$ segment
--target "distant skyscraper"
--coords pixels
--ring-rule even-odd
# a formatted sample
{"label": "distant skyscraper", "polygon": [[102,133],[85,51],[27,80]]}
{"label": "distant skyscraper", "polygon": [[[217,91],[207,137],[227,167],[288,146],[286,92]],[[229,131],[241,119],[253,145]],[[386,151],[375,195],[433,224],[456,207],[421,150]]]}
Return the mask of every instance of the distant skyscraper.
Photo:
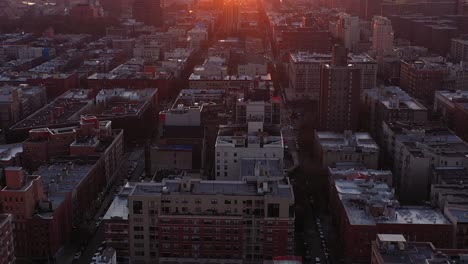
{"label": "distant skyscraper", "polygon": [[236,0],[232,0],[224,3],[224,13],[225,25],[226,33],[230,35],[232,35],[236,34],[238,30],[239,18],[239,4]]}
{"label": "distant skyscraper", "polygon": [[375,16],[373,19],[373,33],[372,48],[378,56],[383,56],[388,54],[392,51],[393,47],[394,34],[391,22],[388,18],[380,16]]}
{"label": "distant skyscraper", "polygon": [[358,126],[359,99],[360,95],[361,79],[361,70],[352,64],[347,64],[344,54],[346,54],[343,48],[335,46],[333,50],[333,63],[330,65],[324,65],[321,71],[321,81],[320,104],[319,114],[320,116],[320,128],[323,130],[339,132],[346,130],[357,130]]}
{"label": "distant skyscraper", "polygon": [[147,25],[155,26],[157,27],[162,26],[163,22],[163,15],[162,8],[163,2],[160,0],[135,0],[133,7],[133,16],[137,21],[145,23]]}

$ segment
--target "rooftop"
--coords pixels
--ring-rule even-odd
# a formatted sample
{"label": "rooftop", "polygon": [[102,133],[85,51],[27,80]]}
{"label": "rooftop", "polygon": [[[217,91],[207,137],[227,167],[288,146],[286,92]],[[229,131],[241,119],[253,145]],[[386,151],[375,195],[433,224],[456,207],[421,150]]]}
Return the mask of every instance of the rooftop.
{"label": "rooftop", "polygon": [[73,192],[82,182],[90,172],[95,165],[94,163],[86,163],[82,161],[78,160],[66,162],[57,162],[42,166],[33,174],[41,176],[45,192],[48,196],[56,194]]}
{"label": "rooftop", "polygon": [[321,148],[325,149],[328,151],[349,151],[374,152],[378,152],[379,148],[375,141],[372,138],[369,133],[363,132],[359,132],[353,133],[350,131],[345,131],[345,133],[325,132],[316,132],[316,137],[318,140],[318,144],[320,144]]}
{"label": "rooftop", "polygon": [[459,184],[468,183],[468,169],[464,167],[434,167],[433,169],[433,173],[435,176],[437,183],[446,184]]}
{"label": "rooftop", "polygon": [[346,180],[337,179],[335,182],[335,188],[346,212],[350,224],[355,225],[375,225],[379,223],[392,224],[421,224],[450,225],[449,221],[441,212],[430,207],[417,206],[407,207],[401,207],[398,201],[394,199],[393,192],[385,183],[381,182],[367,181],[362,179]]}
{"label": "rooftop", "polygon": [[420,103],[415,100],[399,87],[395,86],[391,86],[387,87],[382,87],[364,90],[365,95],[375,100],[379,100],[386,108],[391,109],[401,109],[422,110],[427,111],[427,108]]}
{"label": "rooftop", "polygon": [[216,142],[216,147],[221,146],[245,147],[248,148],[249,146],[272,147],[283,147],[282,135],[279,127],[274,125],[268,126],[264,126],[262,131],[249,132],[247,126],[243,125],[231,125],[229,126],[220,126]]}
{"label": "rooftop", "polygon": [[412,152],[416,155],[426,155],[426,153],[434,153],[439,156],[464,157],[468,154],[468,144],[463,141],[447,128],[445,126],[435,123],[430,123],[419,125],[406,122],[395,122],[386,124],[393,133],[397,141],[403,144]]}
{"label": "rooftop", "polygon": [[65,93],[47,105],[12,127],[12,130],[16,129],[35,128],[51,126],[57,124],[78,122],[80,115],[85,112],[85,110],[90,108],[94,100],[90,98],[90,90],[84,90],[80,89],[78,90],[70,90]]}
{"label": "rooftop", "polygon": [[128,220],[128,197],[129,193],[134,189],[128,185],[126,185],[121,191],[114,199],[108,209],[103,218],[104,220],[117,219]]}
{"label": "rooftop", "polygon": [[452,207],[448,206],[448,207],[444,209],[450,213],[450,214],[456,218],[457,223],[461,223],[468,224],[468,208],[460,208]]}
{"label": "rooftop", "polygon": [[[153,183],[132,183],[133,189],[129,195],[129,196],[138,195],[159,195],[187,193],[194,195],[223,195],[246,196],[270,196],[294,199],[292,188],[286,181],[269,181],[264,186],[268,186],[268,189],[259,190],[259,182],[253,181],[213,181],[185,178],[179,178],[177,179],[165,179],[161,182]],[[185,181],[191,186],[187,192],[182,189],[182,182]]]}
{"label": "rooftop", "polygon": [[98,111],[92,114],[101,119],[117,116],[138,115],[146,106],[150,104],[158,90],[154,88],[138,89],[139,90],[132,89],[116,88],[114,89],[104,89],[99,92],[96,96],[96,105],[103,106],[102,111]]}
{"label": "rooftop", "polygon": [[405,238],[401,235],[395,234],[378,234],[377,241],[373,242],[373,246],[378,250],[379,257],[382,257],[383,263],[402,264],[422,264],[435,263],[439,264],[462,263],[454,260],[459,259],[462,254],[463,250],[459,252],[449,252],[451,250],[437,249],[429,242],[407,242]]}
{"label": "rooftop", "polygon": [[436,93],[436,97],[442,97],[445,99],[453,102],[458,101],[464,101],[468,102],[468,91],[466,90],[440,90],[435,92]]}
{"label": "rooftop", "polygon": [[224,104],[226,94],[224,90],[211,90],[189,89],[183,89],[179,94],[172,107],[172,108],[176,108],[180,105],[187,107],[194,106],[198,106],[214,104]]}

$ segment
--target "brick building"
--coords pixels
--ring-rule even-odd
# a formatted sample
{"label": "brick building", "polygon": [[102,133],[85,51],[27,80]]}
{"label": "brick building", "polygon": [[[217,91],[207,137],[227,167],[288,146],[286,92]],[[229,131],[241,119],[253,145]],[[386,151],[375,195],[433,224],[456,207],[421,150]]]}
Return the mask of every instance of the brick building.
{"label": "brick building", "polygon": [[63,245],[70,237],[72,225],[71,220],[71,193],[66,195],[60,194],[48,197],[43,188],[41,177],[36,175],[26,175],[20,167],[11,167],[6,170],[6,176],[7,184],[0,192],[0,197],[2,201],[2,210],[3,212],[12,214],[14,226],[13,229],[15,240],[15,254],[18,261],[24,261],[27,263],[34,261],[46,261],[53,260]]}
{"label": "brick building", "polygon": [[362,75],[362,70],[352,63],[348,64],[346,50],[342,47],[335,46],[333,52],[332,63],[324,65],[321,70],[321,81],[319,110],[320,130],[340,132],[346,130],[350,130],[354,131],[358,129],[359,119],[359,100],[361,89]]}
{"label": "brick building", "polygon": [[117,88],[94,91],[87,89],[74,89],[66,92],[44,107],[10,128],[7,132],[7,140],[11,142],[17,142],[27,139],[31,130],[43,128],[56,129],[71,127],[79,125],[81,115],[91,114],[101,120],[105,120],[112,121],[113,128],[118,129],[124,129],[125,139],[129,141],[137,139],[144,139],[150,137],[156,129],[158,121],[157,115],[158,107],[158,89],[153,88],[139,89],[132,89]]}
{"label": "brick building", "polygon": [[453,246],[454,230],[452,223],[439,211],[430,207],[421,207],[417,206],[407,207],[400,206],[399,202],[393,198],[392,190],[385,183],[362,179],[344,180],[339,179],[331,183],[331,190],[330,205],[338,225],[338,235],[341,239],[344,255],[345,263],[369,263],[371,255],[371,243],[379,233],[386,233],[403,234],[408,241],[429,241],[442,248],[449,248]]}
{"label": "brick building", "polygon": [[0,264],[14,264],[15,260],[14,249],[15,251],[13,234],[12,215],[10,214],[0,214]]}
{"label": "brick building", "polygon": [[413,62],[401,61],[400,80],[400,84],[402,89],[415,99],[423,101],[427,105],[431,105],[434,101],[434,94],[436,90],[441,90],[444,76],[444,68],[442,65],[425,61],[417,61]]}
{"label": "brick building", "polygon": [[88,88],[94,90],[96,93],[103,89],[109,89],[120,88],[133,89],[158,88],[158,98],[161,100],[166,100],[177,95],[179,91],[175,86],[175,76],[171,73],[157,70],[153,67],[147,67],[139,60],[134,61],[132,60],[120,65],[108,73],[97,73],[90,76],[87,78]]}
{"label": "brick building", "polygon": [[50,100],[55,98],[59,96],[67,91],[71,89],[79,89],[79,77],[77,73],[67,74],[61,73],[59,74],[41,74],[33,75],[28,78],[27,83],[31,85],[43,85],[46,89],[47,98]]}
{"label": "brick building", "polygon": [[[292,255],[294,250],[294,197],[291,186],[287,180],[267,182],[219,181],[206,181],[186,178],[172,180],[166,179],[158,183],[131,183],[123,189],[128,195],[128,233],[130,256],[134,263],[170,263],[170,261],[184,262],[195,261],[202,264],[206,260],[216,261],[216,263],[254,263],[280,255]],[[110,221],[115,225],[125,218],[119,217],[113,218],[112,214],[108,214]],[[121,225],[118,229],[121,234],[125,226]],[[122,216],[126,214],[115,210],[117,215]]]}

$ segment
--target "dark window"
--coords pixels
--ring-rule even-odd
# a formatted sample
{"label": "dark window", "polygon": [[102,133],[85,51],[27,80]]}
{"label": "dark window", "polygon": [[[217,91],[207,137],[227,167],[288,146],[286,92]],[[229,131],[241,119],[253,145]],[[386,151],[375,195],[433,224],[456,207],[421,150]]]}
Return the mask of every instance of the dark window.
{"label": "dark window", "polygon": [[133,213],[136,214],[142,214],[142,205],[143,205],[142,201],[133,201]]}
{"label": "dark window", "polygon": [[268,211],[267,213],[268,217],[279,217],[279,204],[268,204]]}

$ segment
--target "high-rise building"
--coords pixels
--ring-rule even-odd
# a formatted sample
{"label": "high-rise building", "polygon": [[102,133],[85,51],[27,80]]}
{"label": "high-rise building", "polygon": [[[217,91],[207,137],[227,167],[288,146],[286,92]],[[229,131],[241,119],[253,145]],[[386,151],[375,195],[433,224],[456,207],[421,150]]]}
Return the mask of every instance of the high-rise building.
{"label": "high-rise building", "polygon": [[391,53],[393,49],[393,45],[394,35],[391,22],[388,18],[380,16],[375,16],[373,19],[373,29],[372,48],[375,52],[377,56],[383,56],[387,55]]}
{"label": "high-rise building", "polygon": [[224,16],[225,30],[228,35],[233,35],[237,34],[239,27],[239,2],[236,0],[232,0],[224,3]]}
{"label": "high-rise building", "polygon": [[346,13],[340,13],[337,25],[338,38],[342,41],[345,48],[349,50],[355,50],[356,46],[360,39],[359,17],[350,15]]}
{"label": "high-rise building", "polygon": [[359,100],[361,88],[361,69],[357,68],[354,64],[346,64],[346,55],[343,56],[342,47],[335,47],[333,55],[335,63],[323,65],[321,72],[321,85],[319,113],[320,123],[320,128],[323,130],[338,132],[342,132],[345,130],[350,130],[354,131],[358,129]]}
{"label": "high-rise building", "polygon": [[[266,179],[250,181],[209,181],[184,177],[172,180],[165,178],[162,182],[140,183],[130,183],[121,191],[128,194],[128,233],[130,258],[136,263],[258,263],[276,256],[294,255],[294,196],[292,188],[287,179],[271,181]],[[120,210],[108,209],[121,216]],[[105,214],[108,218],[112,219],[112,215]]]}
{"label": "high-rise building", "polygon": [[135,0],[133,7],[133,16],[137,21],[145,23],[145,24],[157,27],[162,26],[164,21],[163,18],[163,13],[162,8],[163,2],[160,0]]}

